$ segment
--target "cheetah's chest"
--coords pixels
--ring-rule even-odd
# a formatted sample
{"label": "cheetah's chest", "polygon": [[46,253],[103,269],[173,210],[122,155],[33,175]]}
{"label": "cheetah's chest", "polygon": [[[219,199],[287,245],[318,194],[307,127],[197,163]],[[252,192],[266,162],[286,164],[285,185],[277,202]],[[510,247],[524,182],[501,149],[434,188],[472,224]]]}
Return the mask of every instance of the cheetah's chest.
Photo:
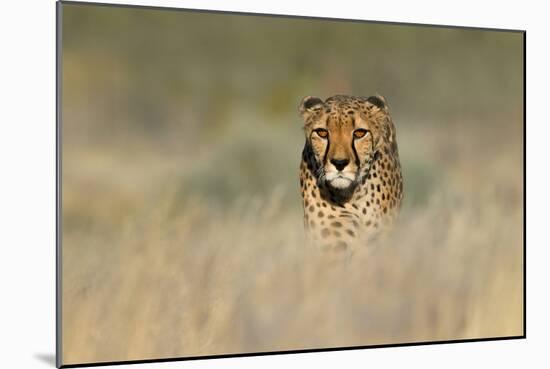
{"label": "cheetah's chest", "polygon": [[359,245],[366,245],[392,222],[400,205],[401,198],[400,187],[401,180],[400,172],[396,175],[391,174],[387,171],[381,170],[380,166],[363,178],[361,182],[355,189],[349,201],[342,203],[335,202],[323,189],[318,186],[317,180],[306,164],[302,163],[300,174],[300,180],[304,211],[304,223],[308,237],[313,243],[323,249],[353,249]]}

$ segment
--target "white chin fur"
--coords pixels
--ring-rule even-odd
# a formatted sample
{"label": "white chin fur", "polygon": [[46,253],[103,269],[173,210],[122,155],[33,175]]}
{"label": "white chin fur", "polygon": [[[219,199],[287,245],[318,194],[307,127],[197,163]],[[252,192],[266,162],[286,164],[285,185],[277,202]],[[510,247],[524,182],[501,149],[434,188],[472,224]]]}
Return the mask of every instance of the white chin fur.
{"label": "white chin fur", "polygon": [[330,185],[335,188],[342,189],[348,188],[351,184],[352,182],[350,179],[341,177],[338,177],[331,180],[330,181]]}

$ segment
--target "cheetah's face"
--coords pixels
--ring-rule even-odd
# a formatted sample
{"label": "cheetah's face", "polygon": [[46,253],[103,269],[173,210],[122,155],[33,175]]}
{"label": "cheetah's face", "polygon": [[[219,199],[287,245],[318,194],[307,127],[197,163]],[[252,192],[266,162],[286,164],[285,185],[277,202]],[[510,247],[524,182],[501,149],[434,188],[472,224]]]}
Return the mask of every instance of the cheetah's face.
{"label": "cheetah's face", "polygon": [[[315,97],[307,97],[302,101],[301,110],[305,123],[306,140],[310,143],[317,165],[317,171],[316,175],[319,182],[324,183],[335,190],[346,191],[353,189],[358,183],[365,172],[364,168],[369,165],[373,155],[375,134],[377,134],[377,128],[360,109],[354,108],[347,105],[341,106],[324,102],[320,99]],[[366,100],[365,104],[369,104]]]}

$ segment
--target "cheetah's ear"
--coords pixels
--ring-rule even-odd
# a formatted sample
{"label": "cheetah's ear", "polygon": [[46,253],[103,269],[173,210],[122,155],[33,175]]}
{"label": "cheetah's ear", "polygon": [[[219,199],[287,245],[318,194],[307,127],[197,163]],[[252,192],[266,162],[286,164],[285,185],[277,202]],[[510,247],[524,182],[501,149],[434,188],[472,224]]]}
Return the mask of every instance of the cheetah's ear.
{"label": "cheetah's ear", "polygon": [[383,96],[376,94],[378,95],[368,97],[367,100],[369,103],[377,107],[381,110],[387,111],[388,108],[386,100]]}
{"label": "cheetah's ear", "polygon": [[302,100],[300,104],[299,111],[304,120],[308,118],[311,114],[320,109],[321,109],[324,103],[320,98],[312,96],[307,96],[302,99]]}

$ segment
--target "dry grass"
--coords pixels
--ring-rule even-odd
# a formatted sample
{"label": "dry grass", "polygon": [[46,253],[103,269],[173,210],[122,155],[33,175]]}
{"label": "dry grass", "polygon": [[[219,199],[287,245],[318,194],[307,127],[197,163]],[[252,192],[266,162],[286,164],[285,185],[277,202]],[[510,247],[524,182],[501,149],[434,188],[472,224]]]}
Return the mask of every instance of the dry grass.
{"label": "dry grass", "polygon": [[206,172],[215,171],[220,164],[208,166],[212,153],[190,159],[184,155],[90,147],[68,148],[64,158],[63,309],[63,362],[70,363],[204,355],[519,335],[523,332],[523,295],[521,131],[518,123],[502,125],[496,138],[493,124],[485,129],[475,125],[459,127],[450,123],[441,129],[434,125],[398,126],[407,198],[400,221],[393,233],[370,253],[359,253],[348,263],[329,264],[303,245],[302,216],[295,178],[257,194],[236,196],[230,201],[211,201],[206,194],[181,179],[192,178],[198,166],[207,166]]}

